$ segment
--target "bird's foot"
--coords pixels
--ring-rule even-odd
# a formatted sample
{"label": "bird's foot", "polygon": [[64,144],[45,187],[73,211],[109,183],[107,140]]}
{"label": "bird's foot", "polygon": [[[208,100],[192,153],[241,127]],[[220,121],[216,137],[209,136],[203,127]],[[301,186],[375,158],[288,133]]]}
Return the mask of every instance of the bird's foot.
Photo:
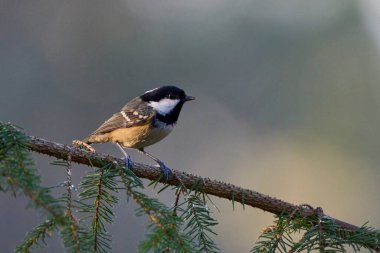
{"label": "bird's foot", "polygon": [[133,170],[133,163],[131,159],[129,158],[131,157],[125,157],[124,160],[126,168],[130,170]]}
{"label": "bird's foot", "polygon": [[96,152],[96,150],[88,144],[82,141],[78,140],[74,140],[73,139],[72,144],[79,147],[83,147],[91,152]]}
{"label": "bird's foot", "polygon": [[169,177],[172,173],[172,172],[162,161],[158,160],[155,161],[158,163],[158,164],[165,180],[166,181],[170,180],[169,179]]}

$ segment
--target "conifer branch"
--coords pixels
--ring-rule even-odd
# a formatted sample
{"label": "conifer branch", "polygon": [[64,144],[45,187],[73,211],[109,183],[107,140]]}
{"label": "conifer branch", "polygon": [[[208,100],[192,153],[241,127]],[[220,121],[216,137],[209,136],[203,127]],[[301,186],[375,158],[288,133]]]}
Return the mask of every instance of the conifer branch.
{"label": "conifer branch", "polygon": [[72,212],[72,187],[73,189],[72,179],[71,175],[72,175],[71,161],[71,157],[70,155],[68,156],[66,172],[67,176],[67,198],[66,209],[67,215],[70,221],[69,228],[70,226],[70,231],[72,235],[73,240],[75,244],[75,251],[76,253],[80,253],[81,251],[80,247],[80,243],[78,235],[77,226],[76,226],[78,222],[76,218],[74,216]]}
{"label": "conifer branch", "polygon": [[40,241],[45,244],[46,244],[45,239],[50,236],[53,232],[55,230],[57,230],[57,225],[54,219],[47,219],[49,220],[45,220],[42,224],[40,224],[27,234],[23,241],[16,247],[15,252],[25,253],[26,252],[32,252],[30,251],[32,247],[38,246]]}
{"label": "conifer branch", "polygon": [[67,175],[66,182],[67,198],[66,207],[66,211],[69,217],[72,217],[72,179],[71,174],[72,176],[71,161],[71,157],[69,154],[67,158],[66,169],[66,177]]}
{"label": "conifer branch", "polygon": [[10,176],[5,176],[6,179],[9,183],[10,184],[15,186],[22,190],[25,196],[29,197],[36,205],[44,209],[51,214],[54,218],[58,218],[61,217],[60,209],[57,209],[61,207],[59,206],[55,206],[49,205],[49,202],[45,201],[44,201],[40,198],[47,193],[46,189],[41,189],[41,191],[34,191],[26,187],[15,179]]}
{"label": "conifer branch", "polygon": [[133,199],[141,208],[147,215],[151,221],[157,225],[158,227],[163,228],[163,226],[159,219],[154,213],[153,211],[146,206],[143,200],[147,196],[144,196],[139,192],[132,191],[134,187],[142,187],[142,182],[140,182],[136,180],[133,181],[129,179],[124,168],[123,168],[119,170],[119,174],[121,178],[127,193],[128,197],[132,197]]}
{"label": "conifer branch", "polygon": [[[100,253],[107,252],[112,249],[110,243],[111,241],[110,236],[107,232],[105,227],[106,223],[111,224],[113,221],[114,213],[112,209],[118,203],[118,199],[114,194],[118,192],[116,177],[117,175],[114,170],[111,170],[113,164],[108,164],[96,170],[95,172],[89,173],[85,176],[80,184],[82,191],[79,195],[80,201],[79,211],[83,213],[91,214],[91,229],[92,229],[90,242],[92,242],[92,252],[98,252]],[[91,203],[84,203],[89,201]]]}
{"label": "conifer branch", "polygon": [[126,191],[127,199],[131,198],[141,207],[136,210],[136,215],[147,215],[151,222],[147,226],[149,233],[146,240],[142,241],[139,246],[140,252],[191,252],[192,245],[182,233],[179,228],[182,226],[182,220],[177,217],[172,215],[172,211],[156,199],[148,196],[136,190],[145,188],[141,179],[137,177],[134,173],[122,166],[118,166],[117,169],[119,172],[120,177]]}
{"label": "conifer branch", "polygon": [[[160,181],[167,184],[177,186],[181,184],[188,188],[195,188],[207,194],[212,195],[241,203],[243,205],[248,205],[278,215],[282,215],[293,216],[295,209],[300,217],[317,217],[316,213],[316,209],[311,208],[304,205],[296,205],[264,194],[227,183],[182,172],[172,169],[174,176],[166,182],[162,179]],[[100,168],[112,162],[123,166],[124,162],[123,160],[106,154],[94,153],[79,149],[79,148],[49,141],[31,136],[27,143],[28,147],[33,151],[55,157],[59,159],[67,160],[68,155],[70,155],[72,162],[83,164]],[[138,177],[153,180],[160,178],[161,174],[160,170],[155,167],[140,163],[133,163],[133,172]],[[362,228],[334,218],[319,213],[318,216],[322,215],[330,220],[330,222],[342,231],[341,236],[343,237],[349,233],[354,233]],[[379,251],[379,243],[371,242],[365,246]]]}
{"label": "conifer branch", "polygon": [[98,190],[95,201],[95,211],[93,219],[93,225],[94,243],[93,248],[94,252],[97,252],[98,243],[98,239],[99,235],[98,236],[99,222],[99,214],[100,202],[100,198],[102,190],[102,177],[104,172],[104,168],[101,168],[100,172],[97,186]]}
{"label": "conifer branch", "polygon": [[181,188],[177,189],[176,193],[176,197],[173,210],[173,215],[176,216],[177,216],[177,210],[178,206],[181,193]]}
{"label": "conifer branch", "polygon": [[71,158],[70,154],[67,158],[67,161],[57,160],[51,163],[52,165],[64,167],[66,168],[66,180],[61,186],[66,186],[66,192],[61,198],[61,202],[65,203],[65,209],[63,226],[60,226],[60,233],[63,244],[68,252],[78,253],[82,252],[86,252],[85,248],[89,248],[89,232],[85,228],[80,226],[80,219],[74,216],[73,210],[76,210],[76,206],[73,203],[73,189],[76,189],[72,183],[72,171]]}

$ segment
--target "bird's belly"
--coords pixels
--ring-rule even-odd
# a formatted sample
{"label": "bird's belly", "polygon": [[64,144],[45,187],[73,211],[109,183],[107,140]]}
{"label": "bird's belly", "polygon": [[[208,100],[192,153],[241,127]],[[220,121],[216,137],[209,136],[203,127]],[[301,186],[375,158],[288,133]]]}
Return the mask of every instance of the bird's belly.
{"label": "bird's belly", "polygon": [[163,139],[172,131],[173,127],[168,127],[164,128],[155,128],[151,129],[151,130],[147,136],[142,139],[140,143],[136,143],[136,145],[132,148],[141,148],[152,145],[153,144]]}
{"label": "bird's belly", "polygon": [[110,141],[119,143],[125,147],[132,148],[143,148],[151,145],[161,140],[167,136],[172,130],[174,126],[169,126],[165,128],[153,128],[148,125],[143,126],[139,126],[128,128],[118,129],[110,133],[109,134],[109,139]]}

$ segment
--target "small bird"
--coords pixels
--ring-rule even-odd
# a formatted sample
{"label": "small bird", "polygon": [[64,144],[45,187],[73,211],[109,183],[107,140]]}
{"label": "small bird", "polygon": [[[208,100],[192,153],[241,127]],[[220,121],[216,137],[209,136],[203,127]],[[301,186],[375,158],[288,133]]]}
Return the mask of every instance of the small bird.
{"label": "small bird", "polygon": [[153,144],[165,138],[173,129],[177,122],[181,110],[184,103],[196,99],[191,96],[187,96],[183,90],[175,86],[164,86],[147,91],[142,95],[133,99],[124,106],[121,111],[116,113],[102,124],[99,128],[82,141],[74,140],[73,143],[77,145],[83,145],[92,151],[96,151],[88,144],[97,143],[114,142],[124,154],[126,167],[132,170],[132,162],[129,155],[125,152],[124,148],[132,148],[137,149],[158,163],[166,181],[171,171],[163,162],[145,151],[144,148]]}

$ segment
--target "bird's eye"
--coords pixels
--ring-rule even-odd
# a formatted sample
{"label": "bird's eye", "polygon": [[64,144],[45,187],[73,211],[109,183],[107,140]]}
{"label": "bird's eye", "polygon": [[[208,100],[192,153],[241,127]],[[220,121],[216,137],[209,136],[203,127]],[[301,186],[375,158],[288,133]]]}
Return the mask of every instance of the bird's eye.
{"label": "bird's eye", "polygon": [[168,97],[170,99],[175,99],[175,95],[173,94],[169,94]]}

